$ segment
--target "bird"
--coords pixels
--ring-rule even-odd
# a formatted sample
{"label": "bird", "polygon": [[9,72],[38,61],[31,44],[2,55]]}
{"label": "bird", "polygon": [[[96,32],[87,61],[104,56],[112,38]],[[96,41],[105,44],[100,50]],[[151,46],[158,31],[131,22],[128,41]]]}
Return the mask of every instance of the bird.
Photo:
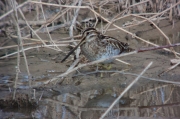
{"label": "bird", "polygon": [[[122,53],[133,51],[131,50],[133,49],[129,47],[128,43],[125,43],[118,40],[117,39],[110,36],[104,35],[100,32],[95,29],[96,28],[90,27],[88,28],[87,28],[82,32],[82,36],[80,41],[79,44],[74,47],[61,61],[62,62],[64,62],[79,46],[81,49],[81,51],[84,56],[90,61],[93,61],[106,58],[109,58],[113,56],[118,55]],[[111,60],[106,60],[105,63],[109,63],[113,61]]]}

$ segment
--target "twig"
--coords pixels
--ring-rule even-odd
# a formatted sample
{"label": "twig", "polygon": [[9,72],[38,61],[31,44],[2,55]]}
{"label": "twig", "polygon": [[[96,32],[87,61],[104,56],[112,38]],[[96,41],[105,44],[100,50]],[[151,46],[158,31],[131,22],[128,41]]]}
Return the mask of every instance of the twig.
{"label": "twig", "polygon": [[[35,21],[28,21],[30,20],[26,21],[31,25],[41,25],[46,23],[47,22],[43,20]],[[11,20],[7,21],[4,21],[0,23],[0,27],[1,27],[7,24],[8,25],[10,25],[9,21],[12,22]],[[23,25],[27,23],[23,20],[19,19],[18,22],[20,26],[22,24]]]}
{"label": "twig", "polygon": [[[106,22],[111,23],[111,22],[95,11],[94,10],[87,6],[77,6],[79,7],[75,6],[63,5],[52,4],[40,2],[31,1],[31,2],[41,4],[47,5],[58,6],[66,7],[75,8],[88,8],[89,9],[98,16],[105,20]],[[125,30],[118,26],[114,24],[112,25],[119,29],[135,37],[138,39],[139,39],[144,42],[145,42],[154,46],[159,46],[155,44],[147,41],[137,36],[134,36],[134,34],[131,34],[133,33],[126,31],[128,30]],[[167,9],[163,11],[158,14],[157,14],[150,18],[149,19],[155,18],[155,17],[160,15],[161,14],[165,13],[166,12],[172,8],[178,5],[179,3],[180,5],[180,1],[178,2],[169,8],[167,8]],[[180,55],[180,53],[174,52],[179,55]],[[144,21],[140,22],[142,23],[146,21],[145,19]],[[164,49],[166,50],[172,52],[168,49]],[[140,24],[139,22],[137,25]]]}
{"label": "twig", "polygon": [[[158,13],[155,15],[149,18],[150,20],[157,17],[158,16],[165,13],[166,12],[170,10],[174,7],[180,4],[180,1],[178,2],[165,10],[159,13]],[[146,20],[145,20],[141,21],[141,22],[134,25],[131,25],[124,28],[126,28],[130,27],[141,24],[142,23],[146,22]]]}
{"label": "twig", "polygon": [[[95,28],[98,22],[98,19],[96,15],[97,14],[94,14],[96,19],[96,21],[94,26]],[[92,4],[92,2],[93,1],[89,0],[91,6],[94,11],[94,8]]]}
{"label": "twig", "polygon": [[124,61],[119,59],[114,59],[117,61],[123,63],[127,65],[132,65]]}
{"label": "twig", "polygon": [[[139,17],[145,19],[154,25],[159,32],[165,37],[168,42],[169,45],[171,45],[171,43],[168,37],[167,38],[167,34],[166,36],[165,33],[153,22],[151,20],[141,16],[133,15],[132,13],[132,16]],[[173,48],[172,47],[172,51],[176,57],[178,57],[175,52]]]}
{"label": "twig", "polygon": [[[170,100],[174,90],[174,87],[173,87],[169,95],[168,99],[166,99],[163,103],[165,106],[166,104],[166,103]],[[158,107],[160,108],[156,109],[156,112],[152,112],[154,113],[158,113],[159,110],[163,108],[162,107]],[[154,115],[152,114],[150,117],[152,117]]]}
{"label": "twig", "polygon": [[[53,41],[51,35],[50,36],[49,31],[46,24],[45,27],[46,29],[51,42],[53,42],[51,43],[55,45],[54,46],[59,50],[60,50],[59,47],[57,47],[56,43]],[[45,14],[44,16],[44,11],[41,3],[40,7],[42,11],[44,20],[46,21]],[[41,1],[42,0],[40,0],[40,1]]]}
{"label": "twig", "polygon": [[[21,33],[20,28],[18,22],[18,17],[16,5],[16,1],[8,1],[8,4],[12,6],[10,7],[12,7],[14,11],[14,16],[12,13],[12,18],[14,22],[17,33],[18,39],[18,45],[21,46],[21,49],[23,53],[24,58],[27,71],[29,80],[29,86],[31,86],[30,74],[28,65],[25,52],[24,53],[23,43],[21,37]],[[15,99],[16,90],[17,86],[18,77],[20,70],[19,63],[20,65],[20,60],[19,47],[16,49],[18,50],[17,53],[18,51],[17,60],[17,64],[16,75],[14,87],[15,89],[13,95],[13,99]]]}
{"label": "twig", "polygon": [[173,47],[178,46],[180,45],[180,43],[176,43],[176,44],[167,45],[163,46],[152,47],[146,48],[141,48],[138,50],[136,51],[141,52],[148,51],[160,49]]}
{"label": "twig", "polygon": [[87,8],[87,6],[81,6],[67,5],[59,5],[61,4],[57,5],[59,4],[48,3],[35,1],[29,1],[32,3],[41,4],[51,6],[61,7],[72,8]]}
{"label": "twig", "polygon": [[45,82],[45,84],[46,84],[53,81],[57,80],[59,77],[63,77],[74,71],[78,69],[86,66],[91,65],[102,62],[106,60],[108,60],[116,58],[130,55],[135,54],[139,52],[149,51],[159,49],[166,48],[164,47],[168,48],[166,47],[172,47],[180,45],[180,43],[176,43],[178,44],[174,44],[165,46],[153,47],[144,49],[140,49],[132,52],[118,55],[108,58],[106,58],[98,60],[84,64],[82,64],[78,66],[71,70],[66,71],[65,73],[61,74],[50,80]]}
{"label": "twig", "polygon": [[153,88],[145,90],[139,93],[135,94],[134,93],[131,97],[130,95],[130,98],[136,98],[136,97],[144,94],[145,93],[151,92],[157,90],[161,88],[164,88],[169,86],[169,84],[164,84],[166,85],[157,86]]}
{"label": "twig", "polygon": [[17,21],[18,20],[17,15],[17,11],[15,5],[13,1],[9,2],[11,1],[8,1],[8,4],[12,6],[14,13],[15,14],[11,14],[12,19],[14,23],[15,28],[17,32],[18,38],[18,43],[17,52],[18,50],[17,57],[17,62],[16,71],[16,75],[14,83],[14,86],[13,99],[15,99],[17,84],[20,71],[20,55],[19,51],[20,47],[20,37],[21,39],[19,32],[19,27]]}
{"label": "twig", "polygon": [[[75,26],[76,20],[79,13],[80,8],[78,8],[75,13],[74,16],[73,20],[72,21],[71,25],[69,29],[69,33],[70,37],[72,37],[71,41],[72,40],[73,41],[74,40],[73,37],[73,29]],[[76,58],[79,59],[80,50],[79,47],[76,51]],[[75,67],[78,62],[74,62],[75,64],[76,65],[71,65],[71,66],[68,70],[72,69],[74,66]],[[79,0],[78,5],[79,6],[81,6],[82,2],[82,0]],[[76,46],[78,44],[75,42],[73,42]],[[72,67],[72,66],[73,66],[73,67]]]}
{"label": "twig", "polygon": [[43,83],[46,84],[47,84],[51,82],[55,81],[61,77],[64,77],[70,73],[77,70],[78,69],[86,66],[91,65],[102,62],[106,60],[110,60],[111,59],[125,56],[133,54],[136,54],[137,52],[138,51],[134,51],[132,52],[123,54],[115,56],[108,58],[106,58],[98,60],[84,64],[82,64],[68,71],[66,71],[66,72],[59,75]]}
{"label": "twig", "polygon": [[15,11],[15,15],[17,19],[16,24],[18,25],[16,25],[19,39],[18,37],[18,39],[20,42],[21,49],[23,54],[24,59],[27,72],[28,76],[29,87],[31,87],[31,75],[29,70],[28,63],[26,56],[26,54],[24,50],[23,43],[21,36],[21,33],[20,28],[18,24],[18,17],[17,12],[18,8],[16,8],[17,3],[16,2],[15,0],[14,5],[15,9],[14,7]]}
{"label": "twig", "polygon": [[[38,41],[36,42],[35,42],[23,44],[23,46],[37,45],[38,45],[42,44],[43,48],[44,46],[41,41],[40,41],[37,39],[33,39],[29,38],[21,37],[23,40],[27,40]],[[57,46],[70,46],[68,44],[64,44],[64,43],[68,43],[76,41],[80,41],[79,40],[75,40],[73,41],[56,41],[57,44],[58,42]],[[11,48],[18,47],[18,45],[12,45],[8,46],[0,47],[0,50],[7,49]],[[13,38],[18,38],[18,37],[13,35]],[[55,46],[53,45],[45,45],[48,46]],[[46,42],[50,42],[45,40],[44,40]]]}
{"label": "twig", "polygon": [[[100,73],[113,73],[115,74],[111,74],[111,76],[117,74],[130,75],[134,76],[138,76],[138,74],[131,73],[122,71],[118,71],[114,70],[110,71],[104,70],[98,70],[96,71],[88,72],[84,74],[85,73],[82,73],[78,74],[72,76],[75,77],[83,75],[83,76],[86,75],[94,74],[99,72]],[[176,82],[167,80],[158,79],[154,78],[150,78],[143,76],[140,77],[146,79],[159,82],[168,83],[176,85],[180,85],[180,82]]]}
{"label": "twig", "polygon": [[[12,13],[14,10],[13,9],[9,11],[1,16],[0,15],[0,20]],[[21,4],[16,7],[17,9],[27,4],[28,2],[29,4],[29,0]]]}
{"label": "twig", "polygon": [[26,24],[30,29],[38,38],[38,40],[39,38],[44,45],[46,44],[39,36],[31,27],[27,21],[22,11],[20,10],[22,9],[18,9],[18,10],[20,13],[20,14],[26,23]]}
{"label": "twig", "polygon": [[[140,40],[144,42],[152,45],[157,47],[159,45],[157,45],[153,43],[143,39],[139,37],[124,29],[114,24],[112,24],[112,25],[120,30],[125,32]],[[110,21],[105,18],[95,11],[89,8],[92,12],[96,14],[107,22],[110,23],[112,23]],[[171,50],[164,48],[164,50],[172,52],[171,51]],[[180,55],[180,53],[174,52],[179,55]],[[179,3],[180,3],[180,2],[179,1]],[[146,21],[146,20],[145,19],[145,21]]]}
{"label": "twig", "polygon": [[[24,49],[24,51],[26,51],[32,49],[44,47],[47,48],[57,51],[60,51],[58,50],[50,47],[54,47],[54,45],[45,45],[41,44],[43,45],[38,45],[34,47],[29,47]],[[19,52],[15,52],[1,57],[0,58],[1,59],[3,59],[10,56],[17,54]],[[66,44],[57,44],[57,46],[69,46]],[[22,52],[22,50],[18,51],[21,52]]]}
{"label": "twig", "polygon": [[100,119],[103,119],[107,114],[114,106],[126,92],[136,83],[139,79],[146,71],[152,64],[154,62],[150,62],[148,65],[147,67],[146,65],[146,67],[135,80],[130,83],[126,89],[124,89],[124,90],[118,97],[118,99],[117,97],[115,101],[114,99],[114,101],[111,105],[105,112],[103,115],[101,115]]}
{"label": "twig", "polygon": [[158,75],[160,76],[165,73],[177,67],[180,63],[180,61],[178,62],[174,65],[170,67],[165,71],[164,71]]}
{"label": "twig", "polygon": [[[141,109],[150,108],[155,108],[159,107],[160,108],[165,107],[169,107],[180,106],[180,102],[175,102],[177,103],[164,104],[158,105],[144,106],[140,106],[137,108]],[[158,111],[154,112],[157,113],[157,112]],[[153,116],[152,114],[151,117]]]}
{"label": "twig", "polygon": [[[112,23],[118,20],[124,18],[122,17],[121,17],[117,19],[114,18],[116,18],[127,11],[129,9],[134,6],[135,6],[148,2],[150,0],[144,0],[146,1],[142,1],[129,6],[129,7],[124,10],[112,19],[110,23],[109,23],[104,27],[106,28],[103,33],[105,33]],[[127,0],[127,1],[128,1],[129,0]]]}
{"label": "twig", "polygon": [[[108,108],[88,108],[75,106],[67,103],[54,100],[50,99],[46,99],[46,101],[54,102],[59,104],[62,105],[66,106],[70,108],[71,108],[81,111],[86,111],[95,110],[93,111],[101,110],[105,110]],[[119,108],[111,109],[113,110],[118,110],[116,111],[123,110],[134,110],[139,108],[137,107],[123,107]]]}

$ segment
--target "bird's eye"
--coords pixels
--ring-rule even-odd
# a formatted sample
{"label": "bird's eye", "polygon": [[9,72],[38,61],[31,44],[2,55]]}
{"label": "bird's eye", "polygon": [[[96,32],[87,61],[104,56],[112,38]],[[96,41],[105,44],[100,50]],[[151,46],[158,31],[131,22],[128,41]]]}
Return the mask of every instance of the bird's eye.
{"label": "bird's eye", "polygon": [[87,32],[87,35],[89,35],[89,32]]}

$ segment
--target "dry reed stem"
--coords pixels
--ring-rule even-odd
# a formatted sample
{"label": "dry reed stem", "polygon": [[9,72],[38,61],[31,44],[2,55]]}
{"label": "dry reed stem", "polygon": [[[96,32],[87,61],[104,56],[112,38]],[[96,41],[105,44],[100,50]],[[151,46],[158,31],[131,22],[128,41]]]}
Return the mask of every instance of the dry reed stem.
{"label": "dry reed stem", "polygon": [[104,115],[101,115],[100,119],[103,119],[109,112],[114,106],[121,98],[132,86],[136,83],[139,79],[147,70],[152,64],[154,62],[150,62],[146,67],[135,80],[130,83],[127,87],[128,88],[125,88],[123,92],[118,96],[118,99],[117,97],[115,101],[114,99],[114,101],[111,105],[105,112],[105,113],[102,114]]}
{"label": "dry reed stem", "polygon": [[160,86],[150,89],[146,90],[145,90],[139,93],[133,95],[129,98],[135,98],[137,96],[141,95],[145,93],[151,92],[159,89],[165,87],[169,86],[169,84],[164,85]]}
{"label": "dry reed stem", "polygon": [[36,36],[45,46],[46,44],[39,36],[31,27],[28,23],[22,11],[20,10],[22,9],[18,9],[18,10],[20,13],[20,14],[25,22],[26,22],[26,24],[29,28]]}
{"label": "dry reed stem", "polygon": [[[43,25],[38,29],[37,29],[34,31],[35,33],[41,30],[44,26],[44,25],[48,25],[55,20],[59,18],[63,15],[69,10],[71,9],[69,8],[67,9],[66,9],[62,12],[63,13],[59,15],[59,14],[58,12],[55,16],[54,14],[54,17],[53,17],[49,20]],[[30,35],[31,34],[27,35],[24,37],[29,37]]]}
{"label": "dry reed stem", "polygon": [[[105,26],[106,28],[104,32],[102,33],[105,33],[112,23],[120,19],[114,19],[116,18],[120,15],[124,13],[129,9],[132,7],[145,3],[149,1],[150,0],[144,0],[146,1],[142,1],[138,3],[136,3],[132,5],[131,5],[120,13],[113,18],[110,23],[109,23]],[[121,20],[123,17],[120,17]]]}
{"label": "dry reed stem", "polygon": [[77,70],[77,69],[87,66],[95,64],[102,62],[106,60],[108,60],[116,58],[130,55],[138,53],[136,52],[138,51],[134,51],[132,52],[123,54],[115,56],[108,58],[106,58],[94,61],[84,64],[81,64],[74,68],[59,75],[49,80],[44,82],[44,84],[49,84],[47,83],[53,82],[59,79],[60,78],[62,78],[66,76],[70,73]]}
{"label": "dry reed stem", "polygon": [[[60,5],[49,3],[40,2],[30,1],[33,3],[41,4],[54,6],[58,6],[61,7],[59,6],[64,7],[77,8],[87,8],[91,10],[92,10],[90,7],[86,6],[77,6],[79,7],[75,6],[64,5]],[[161,12],[156,14],[157,15],[155,15],[150,18],[154,18],[160,15],[161,14],[162,14],[170,10],[174,7],[178,5],[179,3],[180,5],[180,1],[178,2],[170,7],[171,8],[168,8],[165,10]],[[144,2],[148,2],[150,0],[146,0],[148,1],[145,1],[141,3],[142,2],[132,5],[132,6],[144,3]],[[145,19],[143,22],[142,20],[142,23],[146,21]],[[109,21],[109,23],[110,23],[110,22]],[[130,27],[130,26],[129,25],[129,27]]]}
{"label": "dry reed stem", "polygon": [[[62,50],[58,48],[60,47],[57,47],[56,43],[53,41],[51,35],[50,36],[49,31],[46,24],[45,27],[46,29],[51,42],[52,42],[52,45],[53,43],[55,47],[60,51]],[[40,4],[41,12],[42,10],[44,20],[46,21],[45,14],[44,16],[44,11],[42,5],[43,4]],[[40,1],[41,1],[42,0],[40,0]]]}
{"label": "dry reed stem", "polygon": [[17,56],[17,62],[16,71],[16,75],[14,83],[14,87],[13,98],[14,100],[16,95],[17,84],[19,76],[20,70],[20,55],[19,51],[20,47],[20,37],[21,39],[19,32],[19,27],[17,21],[18,20],[17,15],[17,11],[14,3],[12,2],[14,1],[9,2],[11,1],[8,1],[9,6],[12,6],[14,14],[11,14],[11,17],[14,24],[15,28],[17,32],[18,38],[17,37],[18,41],[18,45],[17,50],[18,51]]}
{"label": "dry reed stem", "polygon": [[[129,75],[134,76],[138,76],[138,75],[133,73],[121,71],[111,70],[113,71],[100,70],[96,70],[98,71],[88,72],[84,74],[84,72],[82,75],[82,73],[75,75],[72,76],[74,77],[84,75],[88,75],[98,73],[98,72],[101,73],[114,73],[110,75],[112,76],[118,74]],[[153,78],[150,78],[143,76],[140,77],[148,80],[150,80],[160,82],[172,84],[177,85],[179,86],[180,84],[180,82],[178,82],[166,80]]]}
{"label": "dry reed stem", "polygon": [[[96,21],[94,27],[95,28],[98,22],[98,18],[97,18],[96,14],[94,14],[96,19]],[[90,4],[90,5],[94,11],[94,8],[92,4],[92,2],[93,1],[89,0]]]}
{"label": "dry reed stem", "polygon": [[[26,21],[31,25],[41,25],[46,23],[46,21],[40,20],[38,21]],[[10,25],[9,21],[12,22],[11,20],[7,21],[4,21],[0,23],[0,26],[2,26],[6,24]],[[23,20],[19,19],[18,22],[20,26],[22,24],[23,25],[27,23]]]}
{"label": "dry reed stem", "polygon": [[[48,47],[50,45],[45,45],[45,42],[36,34],[37,30],[38,32],[42,27],[35,31],[31,28],[26,19],[24,15],[21,10],[22,9],[18,9],[21,15],[25,21],[27,25],[31,30],[31,32],[32,30],[34,34],[41,40],[44,45],[44,47]],[[0,59],[7,58],[5,57],[11,56],[17,53],[17,52],[13,53],[12,53],[2,57],[0,57]],[[66,11],[69,11],[67,10],[69,9],[65,10],[65,12],[64,12],[58,17],[55,19],[59,18],[63,13],[64,15]],[[51,49],[59,51],[59,50],[49,47]],[[29,49],[25,49],[28,50],[33,48],[27,48]],[[30,35],[25,36],[27,37]],[[21,50],[20,52],[22,52]],[[47,24],[46,23],[46,25],[47,25]],[[52,45],[51,44],[51,46],[52,46]]]}
{"label": "dry reed stem", "polygon": [[[166,104],[170,99],[174,89],[174,87],[173,87],[170,93],[168,98],[162,103],[165,104]],[[155,114],[159,112],[160,109],[162,109],[162,107],[158,107],[160,108],[156,109],[156,112],[152,112],[155,113]],[[152,115],[149,117],[153,117],[153,113]]]}
{"label": "dry reed stem", "polygon": [[[44,45],[42,43],[43,42],[41,42],[37,39],[28,38],[24,37],[20,37],[23,39],[27,40],[38,41],[34,43],[29,43],[23,44],[23,46],[34,45],[40,45],[34,47],[26,48],[25,51],[28,50],[36,48],[43,47],[53,49],[51,50],[60,51],[53,48],[49,48],[54,46],[55,45]],[[55,43],[61,43],[59,44],[55,44],[58,46],[70,46],[67,44],[61,44],[64,43],[68,43],[76,41],[80,41],[79,40],[75,40],[73,41],[58,41]],[[19,45],[12,45],[10,46],[0,47],[0,50],[5,49],[17,47]],[[16,54],[19,52],[14,52],[12,53],[11,53],[7,55],[0,57],[0,59],[3,59]],[[19,38],[17,36],[13,35],[11,35],[11,37],[15,38]],[[68,38],[63,38],[61,39],[66,39],[64,40],[69,39],[72,37],[66,37]],[[80,37],[78,36],[80,35],[73,37],[75,38]],[[44,40],[44,42],[48,42],[50,41]],[[42,44],[41,46],[40,44]],[[20,52],[22,52],[21,50]]]}
{"label": "dry reed stem", "polygon": [[[76,8],[87,8],[91,10],[92,11],[93,11],[92,8],[91,8],[87,6],[77,6],[79,7],[75,6],[63,5],[59,5],[47,3],[40,2],[30,1],[30,2],[39,4],[43,5],[42,4],[46,5],[50,5],[62,7]],[[176,5],[171,6],[171,8],[169,8],[162,12],[160,13],[163,13],[172,8],[177,5],[178,3],[179,5],[179,2],[175,4]],[[158,14],[154,15],[156,16],[152,16],[154,17],[160,15]],[[96,12],[92,12],[95,13],[95,17],[97,15]],[[142,3],[138,3],[136,4],[140,4]],[[98,16],[103,17],[101,15]],[[67,11],[68,10],[64,11],[67,12]],[[148,1],[143,1],[146,2]],[[131,32],[130,34],[132,35]],[[109,23],[111,23],[110,21]],[[135,5],[135,4],[134,3],[134,5]],[[61,15],[62,15],[62,14],[61,13]],[[156,45],[155,44],[155,46],[156,46]]]}
{"label": "dry reed stem", "polygon": [[124,61],[119,59],[114,59],[117,61],[127,65],[132,65]]}
{"label": "dry reed stem", "polygon": [[[59,39],[54,39],[55,41],[53,42],[58,43],[70,43],[76,41],[76,42],[80,42],[80,40],[74,40],[72,41],[69,39],[74,38],[78,38],[82,35],[78,35],[73,37],[68,37],[62,38],[60,39],[64,41],[59,41]],[[40,42],[40,40],[31,38],[21,37],[25,40],[28,40],[37,41],[37,43]],[[18,37],[14,35],[10,35],[12,36],[11,37],[16,38]],[[48,40],[44,40],[44,42],[50,42]],[[67,39],[68,39],[68,40],[67,41]],[[43,42],[41,42],[41,43],[42,43]],[[0,47],[0,49],[1,49],[1,48]]]}
{"label": "dry reed stem", "polygon": [[39,21],[39,14],[40,16],[39,11],[39,6],[40,5],[36,4],[36,9],[35,7],[36,13],[36,20]]}
{"label": "dry reed stem", "polygon": [[[17,23],[18,33],[19,40],[18,38],[19,41],[20,39],[20,44],[22,51],[24,59],[27,72],[28,76],[29,87],[31,87],[31,75],[29,69],[28,62],[26,56],[26,54],[24,50],[23,43],[23,39],[21,37],[21,33],[20,28],[18,22],[15,23]],[[16,5],[18,5],[16,1],[15,0],[14,4],[16,15],[15,13],[17,20],[18,21],[18,17],[17,10],[18,10],[20,9],[16,8]]]}
{"label": "dry reed stem", "polygon": [[[18,43],[20,46],[23,53],[25,64],[28,75],[29,87],[31,87],[31,82],[30,73],[27,60],[25,52],[23,46],[23,42],[21,38],[21,34],[20,29],[18,22],[18,17],[16,5],[17,4],[16,1],[8,1],[9,5],[11,5],[12,9],[13,7],[14,13],[12,16],[16,29],[18,38]],[[13,95],[13,99],[15,99],[16,90],[17,86],[18,76],[20,69],[19,65],[20,61],[19,47],[18,46],[18,50],[17,53],[18,51],[17,62],[17,69],[15,82],[14,87],[15,89]]]}
{"label": "dry reed stem", "polygon": [[161,74],[160,72],[160,76],[165,73],[166,73],[171,70],[172,70],[178,66],[179,64],[180,66],[180,61],[178,62],[174,65],[170,67],[165,71],[164,70]]}
{"label": "dry reed stem", "polygon": [[[158,13],[155,15],[147,19],[152,19],[160,15],[165,13],[166,12],[170,10],[174,7],[180,4],[180,1],[178,2],[169,8],[168,8],[165,10],[159,13]],[[126,28],[138,25],[147,21],[148,20],[145,20],[141,21],[141,22],[134,25],[131,25],[124,28]]]}
{"label": "dry reed stem", "polygon": [[[158,105],[144,106],[138,106],[139,109],[144,109],[149,108],[150,109],[159,107],[160,108],[167,107],[171,108],[169,107],[175,107],[180,106],[180,102],[177,102],[175,103],[162,104]],[[163,117],[165,115],[161,113],[160,113]],[[157,111],[154,113],[159,113]],[[153,118],[149,118],[147,119],[151,119]],[[158,114],[158,116],[159,116],[159,115]],[[152,116],[151,115],[151,117],[152,117]],[[162,119],[162,118],[161,117],[161,119]],[[166,119],[167,119],[167,118],[166,117]],[[168,117],[168,119],[169,119],[169,118]],[[179,118],[178,117],[178,119],[179,119]]]}
{"label": "dry reed stem", "polygon": [[[143,21],[140,22],[132,25],[126,26],[122,27],[124,28],[127,28],[136,26],[142,23]],[[131,14],[129,14],[118,18],[113,21],[114,22],[121,19],[131,16]],[[109,29],[108,30],[106,29],[103,31],[108,31],[117,30],[119,28],[113,28]],[[161,20],[168,18],[166,17],[160,19],[158,18],[153,18],[150,20],[154,21],[158,19]],[[134,14],[132,15],[136,15],[139,16],[144,14]],[[157,14],[159,13],[155,13],[153,14]],[[144,15],[146,14],[145,12]]]}
{"label": "dry reed stem", "polygon": [[[72,39],[70,40],[74,41],[73,36],[73,29],[75,26],[76,20],[78,16],[80,8],[79,8],[77,9],[76,10],[74,16],[72,20],[72,21],[71,25],[69,29],[69,34],[71,38],[72,36]],[[76,51],[76,57],[78,60],[80,52],[80,51],[79,47]],[[74,62],[73,65],[70,66],[68,70],[69,70],[76,66],[78,62]],[[82,2],[82,0],[79,0],[78,5],[79,6],[81,6]],[[76,45],[78,44],[76,42],[72,42]],[[72,66],[73,66],[73,67],[72,68]]]}
{"label": "dry reed stem", "polygon": [[[70,42],[78,41],[78,42],[81,40],[75,40],[73,41],[59,41],[55,42],[59,44],[56,46],[70,46],[66,43],[72,43]],[[23,46],[28,46],[35,45],[39,45],[43,43],[40,41],[36,41],[38,42],[35,42],[23,44]],[[8,46],[0,47],[0,50],[12,48],[18,47],[18,45],[12,45]],[[39,39],[34,39],[22,37],[23,40],[33,40],[31,41],[35,40],[35,41]],[[17,38],[17,36],[12,37],[15,38]],[[44,42],[48,42],[50,41],[46,41]],[[49,45],[46,45],[46,46],[50,46]],[[54,45],[50,45],[51,46],[52,46]],[[2,58],[1,56],[0,59]],[[43,46],[44,48],[44,45]],[[11,56],[11,55],[10,54],[10,56]]]}
{"label": "dry reed stem", "polygon": [[112,59],[124,56],[135,54],[139,52],[147,51],[152,50],[161,49],[165,47],[167,48],[168,47],[172,47],[180,45],[180,43],[176,44],[174,44],[166,46],[153,47],[145,49],[142,49],[128,53],[118,55],[108,58],[106,58],[98,60],[84,64],[82,64],[78,66],[71,70],[69,70],[64,73],[57,76],[52,79],[45,82],[45,84],[50,83],[48,82],[52,82],[56,80],[61,77],[62,78],[72,72],[76,70],[85,66],[92,65],[96,63],[98,63],[102,62],[106,60]]}
{"label": "dry reed stem", "polygon": [[34,1],[29,1],[32,3],[41,4],[45,5],[50,6],[62,7],[75,8],[87,8],[89,6],[80,6],[66,5],[59,5],[51,3],[40,2]]}
{"label": "dry reed stem", "polygon": [[[169,39],[165,33],[153,22],[151,20],[144,17],[131,14],[133,16],[138,17],[144,19],[153,24],[156,28],[166,39],[169,45],[171,45],[171,43]],[[175,52],[172,46],[172,51],[176,57],[178,57]]]}
{"label": "dry reed stem", "polygon": [[[39,45],[32,47],[25,48],[24,51],[25,51],[38,48],[48,48],[52,50],[59,51],[59,50],[52,48],[50,48],[55,46],[53,45],[45,45],[41,44],[43,45]],[[16,54],[19,52],[13,52],[13,53],[5,55],[5,56],[0,57],[0,59],[3,59]],[[57,44],[57,46],[70,46],[67,44]],[[22,50],[18,51],[21,52],[22,52]]]}
{"label": "dry reed stem", "polygon": [[[0,15],[0,20],[4,18],[13,12],[14,10],[13,9],[9,11],[1,16]],[[29,1],[29,0],[21,4],[16,7],[17,9],[20,8],[30,2]]]}
{"label": "dry reed stem", "polygon": [[[92,110],[96,111],[101,110],[103,111],[107,109],[108,108],[88,108],[75,106],[67,103],[58,101],[51,99],[46,99],[44,100],[48,101],[60,104],[61,105],[71,108],[72,108],[79,111],[88,111]],[[113,108],[112,110],[116,111],[123,110],[135,110],[139,108],[137,107],[122,107],[118,108]]]}
{"label": "dry reed stem", "polygon": [[[77,6],[79,7],[75,6],[63,5],[50,4],[50,3],[39,2],[31,1],[34,3],[47,5],[58,6],[66,7],[75,8],[87,8],[93,12],[95,14],[100,17],[104,20],[109,23],[111,23],[111,22],[95,11],[89,7],[87,6]],[[139,37],[135,36],[130,32],[129,32],[114,24],[112,25],[114,26],[120,30],[125,32],[133,36],[142,41],[152,45],[155,46],[159,46],[155,44],[145,40]],[[168,8],[165,10],[149,18],[150,19],[155,18],[153,17],[159,16],[159,15],[164,13],[171,9],[179,4],[180,4],[180,1],[178,2],[169,8]],[[146,21],[148,20],[144,20],[142,21],[140,22],[142,23]],[[171,52],[169,49],[165,49],[166,51],[170,51]],[[174,52],[179,55],[180,55],[180,53]],[[135,25],[141,24],[139,23]],[[127,26],[130,27],[132,26]]]}
{"label": "dry reed stem", "polygon": [[[180,3],[176,3],[176,4],[165,10],[160,13],[154,13],[155,15],[149,18],[149,20],[158,16],[161,14],[163,14],[167,11],[170,10],[177,5],[180,4]],[[146,22],[146,20],[144,20],[134,25],[130,25],[122,28],[127,28],[135,26],[140,24],[144,22]],[[114,20],[113,22],[117,20],[119,20],[126,17],[130,16],[132,14],[127,14],[129,15],[126,15]],[[148,15],[148,13],[144,13],[144,15]],[[115,19],[117,17],[116,15]],[[136,14],[139,15],[141,14]]]}
{"label": "dry reed stem", "polygon": [[[141,38],[126,30],[114,24],[112,24],[112,25],[120,30],[125,32],[140,40],[144,42],[152,45],[157,47],[160,45],[157,45],[151,42],[145,40]],[[104,20],[109,23],[112,23],[110,21],[103,17],[98,13],[95,11],[91,9],[90,10],[96,14]],[[172,51],[166,48],[163,49],[170,52]],[[179,55],[180,55],[180,53],[174,52]],[[179,3],[180,3],[180,2],[179,1]],[[146,21],[146,20],[145,19],[145,21]]]}
{"label": "dry reed stem", "polygon": [[68,69],[67,72],[72,70],[79,62],[80,61],[78,57],[71,65]]}

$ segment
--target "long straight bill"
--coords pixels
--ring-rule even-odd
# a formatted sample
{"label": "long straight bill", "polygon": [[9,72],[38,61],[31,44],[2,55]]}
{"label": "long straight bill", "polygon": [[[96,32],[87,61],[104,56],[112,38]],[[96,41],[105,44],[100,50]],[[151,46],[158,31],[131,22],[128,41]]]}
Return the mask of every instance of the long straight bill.
{"label": "long straight bill", "polygon": [[61,60],[61,63],[63,63],[75,50],[84,42],[85,38],[83,38],[78,45],[71,50],[64,58],[65,59]]}

